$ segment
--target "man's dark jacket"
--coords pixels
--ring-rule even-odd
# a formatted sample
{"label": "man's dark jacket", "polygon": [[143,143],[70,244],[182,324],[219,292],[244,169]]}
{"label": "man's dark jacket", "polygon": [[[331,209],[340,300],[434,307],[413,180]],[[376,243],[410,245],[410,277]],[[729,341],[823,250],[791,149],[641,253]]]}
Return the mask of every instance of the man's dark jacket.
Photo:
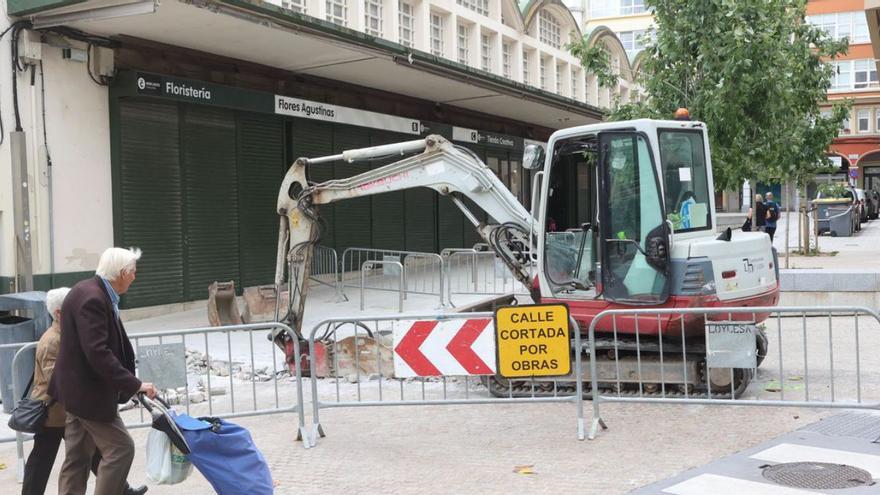
{"label": "man's dark jacket", "polygon": [[64,406],[67,412],[84,419],[111,422],[117,415],[117,404],[129,400],[140,388],[141,382],[135,375],[135,356],[130,342],[121,323],[115,314],[110,297],[100,277],[96,276],[76,284],[67,295],[62,305],[60,345],[55,368],[49,386],[49,394]]}

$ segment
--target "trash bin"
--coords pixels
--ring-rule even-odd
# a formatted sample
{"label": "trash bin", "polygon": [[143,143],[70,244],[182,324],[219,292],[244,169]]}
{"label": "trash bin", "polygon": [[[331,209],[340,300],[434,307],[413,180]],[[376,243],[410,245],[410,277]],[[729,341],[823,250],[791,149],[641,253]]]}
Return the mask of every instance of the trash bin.
{"label": "trash bin", "polygon": [[[35,341],[44,333],[51,323],[51,318],[47,311],[44,292],[27,292],[14,294],[0,295],[0,344],[26,343]],[[12,374],[12,364],[17,348],[0,350],[0,399],[2,403],[4,412],[10,413],[19,399],[13,395],[13,380],[23,390],[33,374],[35,350],[30,350],[19,360],[20,364],[16,374]],[[18,315],[11,314],[14,310]]]}
{"label": "trash bin", "polygon": [[819,235],[827,233],[834,237],[850,237],[853,233],[852,205],[848,203],[848,200],[838,200],[829,199],[825,200],[818,200],[814,202],[817,211],[818,229]]}

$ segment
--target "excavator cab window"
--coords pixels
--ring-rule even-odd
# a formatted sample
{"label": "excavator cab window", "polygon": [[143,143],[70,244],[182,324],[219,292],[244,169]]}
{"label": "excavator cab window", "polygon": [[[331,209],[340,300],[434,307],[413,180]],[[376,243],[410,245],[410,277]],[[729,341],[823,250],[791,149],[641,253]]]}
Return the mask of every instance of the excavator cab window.
{"label": "excavator cab window", "polygon": [[603,294],[606,299],[631,304],[654,304],[664,302],[668,297],[668,229],[665,219],[660,186],[648,140],[643,134],[631,132],[602,132],[599,139],[599,166],[602,179],[599,222],[602,242],[599,248],[601,253]]}
{"label": "excavator cab window", "polygon": [[667,218],[677,232],[686,232],[711,229],[710,191],[708,184],[708,177],[703,136],[702,130],[659,129],[659,147],[664,179],[664,192]]}
{"label": "excavator cab window", "polygon": [[595,206],[596,188],[597,141],[595,134],[568,139],[555,144],[549,176],[549,193],[545,218],[545,272],[555,294],[595,291],[596,239],[594,229],[596,222],[596,210]]}

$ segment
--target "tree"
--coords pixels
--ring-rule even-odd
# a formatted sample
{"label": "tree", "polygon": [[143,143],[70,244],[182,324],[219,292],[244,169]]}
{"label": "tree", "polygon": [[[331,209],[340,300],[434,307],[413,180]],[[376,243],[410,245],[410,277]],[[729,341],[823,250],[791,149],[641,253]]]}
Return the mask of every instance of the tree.
{"label": "tree", "polygon": [[[805,182],[830,165],[825,154],[848,112],[849,102],[835,104],[831,115],[821,115],[819,105],[825,98],[834,71],[826,61],[846,52],[848,41],[834,41],[822,30],[804,22],[806,0],[645,0],[654,13],[656,38],[645,38],[645,58],[637,78],[648,96],[645,101],[617,105],[610,116],[612,120],[646,117],[669,119],[678,107],[687,107],[694,119],[706,122],[709,131],[715,186],[719,189],[737,189],[744,180]],[[569,48],[587,70],[597,73],[600,85],[607,86],[616,84],[606,53],[584,39],[571,42]]]}

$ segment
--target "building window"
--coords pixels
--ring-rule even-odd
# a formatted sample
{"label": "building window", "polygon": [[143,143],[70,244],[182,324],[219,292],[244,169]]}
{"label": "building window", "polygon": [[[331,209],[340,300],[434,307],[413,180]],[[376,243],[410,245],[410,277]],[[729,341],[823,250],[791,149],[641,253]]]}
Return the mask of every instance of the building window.
{"label": "building window", "polygon": [[839,90],[847,90],[852,88],[852,61],[842,61],[840,62],[833,62],[834,72],[832,79],[832,89]]}
{"label": "building window", "polygon": [[326,20],[338,25],[347,26],[347,12],[348,14],[347,3],[345,0],[326,0]]}
{"label": "building window", "polygon": [[646,36],[651,36],[652,32],[651,30],[635,30],[633,31],[625,31],[617,33],[617,35],[626,51],[631,52],[639,52],[645,48],[644,41]]}
{"label": "building window", "polygon": [[874,88],[879,87],[877,70],[875,62],[871,59],[864,59],[860,60],[850,60],[831,62],[834,72],[832,76],[831,90],[836,91],[846,91],[856,89]]}
{"label": "building window", "polygon": [[570,77],[570,94],[571,98],[576,99],[578,94],[578,89],[577,85],[578,79],[578,71],[572,67]]}
{"label": "building window", "polygon": [[282,0],[282,7],[286,9],[297,13],[304,14],[306,13],[306,0]]}
{"label": "building window", "polygon": [[876,132],[880,133],[880,109],[875,109],[875,132]]}
{"label": "building window", "polygon": [[539,70],[539,76],[540,88],[545,90],[547,89],[546,82],[546,65],[544,57],[540,57]]}
{"label": "building window", "polygon": [[414,46],[414,14],[412,5],[403,1],[398,1],[399,38],[399,43],[410,48]]}
{"label": "building window", "polygon": [[848,115],[842,122],[841,124],[840,133],[843,134],[851,134],[851,130],[850,119]]}
{"label": "building window", "polygon": [[878,80],[877,67],[873,60],[865,59],[867,60],[858,60],[854,61],[854,89],[860,89],[870,87],[877,86]]}
{"label": "building window", "polygon": [[549,45],[555,48],[560,48],[561,42],[561,28],[559,22],[551,13],[546,10],[541,10],[539,13],[539,37],[540,41]]}
{"label": "building window", "polygon": [[382,19],[382,0],[365,0],[365,32],[370,35],[378,37],[382,37],[382,28],[383,24]]}
{"label": "building window", "polygon": [[432,12],[430,17],[431,33],[431,53],[436,56],[443,57],[444,55],[444,28],[445,20],[443,16]]}
{"label": "building window", "polygon": [[857,115],[857,131],[860,133],[865,133],[869,132],[871,114],[870,110],[864,109],[866,110],[858,110]]}
{"label": "building window", "polygon": [[512,78],[511,70],[510,47],[510,43],[502,43],[502,61],[503,77],[510,79]]}
{"label": "building window", "polygon": [[806,17],[807,22],[823,30],[831,37],[838,40],[848,37],[851,44],[870,43],[870,37],[867,24],[866,16],[864,11],[851,11],[809,16]]}
{"label": "building window", "polygon": [[481,68],[485,71],[491,71],[491,49],[490,36],[487,34],[481,34]]}
{"label": "building window", "polygon": [[561,65],[557,63],[555,66],[556,91],[556,93],[562,95],[562,69]]}
{"label": "building window", "polygon": [[457,0],[457,4],[464,6],[468,8],[473,11],[485,16],[488,16],[489,12],[489,0]]}
{"label": "building window", "polygon": [[526,50],[522,50],[522,58],[523,84],[531,84],[530,78],[529,67],[529,52]]}
{"label": "building window", "polygon": [[590,3],[590,14],[592,18],[620,16],[640,14],[646,12],[645,0],[592,0]]}
{"label": "building window", "polygon": [[630,15],[644,13],[645,11],[645,4],[644,0],[620,0],[620,15]]}
{"label": "building window", "polygon": [[458,48],[458,62],[467,66],[469,60],[468,43],[469,39],[468,26],[459,23],[457,26]]}

